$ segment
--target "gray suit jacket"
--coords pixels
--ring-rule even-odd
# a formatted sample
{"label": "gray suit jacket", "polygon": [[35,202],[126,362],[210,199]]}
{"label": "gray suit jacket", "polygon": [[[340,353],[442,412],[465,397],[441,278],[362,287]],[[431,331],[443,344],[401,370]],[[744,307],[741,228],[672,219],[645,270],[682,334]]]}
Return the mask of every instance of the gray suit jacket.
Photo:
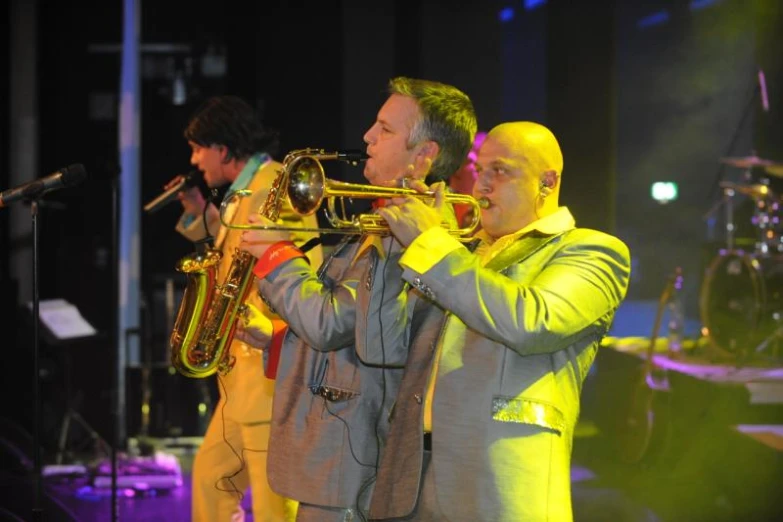
{"label": "gray suit jacket", "polygon": [[406,270],[403,277],[436,305],[417,306],[413,315],[412,341],[379,473],[370,513],[374,520],[406,516],[413,511],[418,497],[422,459],[423,403],[436,349],[440,345],[440,359],[432,407],[433,454],[431,465],[439,505],[451,522],[571,520],[570,481],[570,455],[582,384],[598,348],[627,289],[630,263],[627,247],[616,238],[593,230],[577,229],[554,236],[532,234],[518,240],[482,268],[478,257],[463,248],[452,252],[423,274]]}
{"label": "gray suit jacket", "polygon": [[[279,494],[299,501],[322,506],[368,509],[381,447],[388,431],[388,413],[393,403],[403,370],[368,366],[359,361],[355,349],[356,339],[365,340],[366,314],[372,307],[374,320],[384,320],[379,313],[383,302],[390,298],[394,286],[401,288],[401,272],[398,266],[400,253],[398,246],[388,256],[380,255],[377,239],[355,236],[339,244],[316,275],[304,259],[294,259],[284,263],[258,284],[262,297],[290,325],[281,349],[274,398],[268,460],[268,479],[273,490]],[[385,285],[384,274],[387,266],[397,267],[389,272],[389,285]]]}

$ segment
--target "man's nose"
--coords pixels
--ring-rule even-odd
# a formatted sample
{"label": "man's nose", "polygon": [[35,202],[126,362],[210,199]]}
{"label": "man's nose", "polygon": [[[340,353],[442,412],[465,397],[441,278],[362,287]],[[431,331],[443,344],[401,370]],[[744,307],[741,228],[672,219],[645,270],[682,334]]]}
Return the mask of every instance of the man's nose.
{"label": "man's nose", "polygon": [[491,182],[488,176],[484,175],[478,175],[475,182],[475,187],[478,192],[482,194],[487,194],[492,191],[492,187]]}
{"label": "man's nose", "polygon": [[366,144],[371,145],[374,141],[374,133],[373,131],[375,127],[375,125],[373,125],[366,131],[363,137],[363,140]]}

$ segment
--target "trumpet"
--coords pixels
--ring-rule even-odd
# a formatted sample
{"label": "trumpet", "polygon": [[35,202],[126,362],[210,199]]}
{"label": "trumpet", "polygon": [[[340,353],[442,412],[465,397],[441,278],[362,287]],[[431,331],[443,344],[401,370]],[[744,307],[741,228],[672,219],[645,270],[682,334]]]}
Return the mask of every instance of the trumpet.
{"label": "trumpet", "polygon": [[[334,159],[348,161],[355,165],[367,158],[363,153],[325,152],[319,149],[304,149],[290,152],[284,160],[282,168],[272,186],[266,201],[258,213],[274,221],[277,219],[284,196],[298,215],[310,215],[315,212],[326,202],[324,212],[328,221],[333,228],[294,228],[272,225],[230,224],[224,218],[225,208],[236,199],[250,196],[253,191],[243,190],[235,191],[227,197],[221,205],[220,214],[221,223],[228,228],[262,230],[295,230],[301,232],[389,235],[390,231],[388,224],[378,214],[362,214],[346,217],[344,199],[373,199],[412,196],[425,201],[434,200],[434,192],[421,192],[405,187],[386,187],[340,182],[326,178],[321,161]],[[445,201],[452,204],[467,204],[473,208],[472,221],[462,228],[449,228],[449,233],[461,240],[468,240],[480,222],[480,209],[488,207],[488,200],[482,198],[478,200],[467,194],[445,193]]]}

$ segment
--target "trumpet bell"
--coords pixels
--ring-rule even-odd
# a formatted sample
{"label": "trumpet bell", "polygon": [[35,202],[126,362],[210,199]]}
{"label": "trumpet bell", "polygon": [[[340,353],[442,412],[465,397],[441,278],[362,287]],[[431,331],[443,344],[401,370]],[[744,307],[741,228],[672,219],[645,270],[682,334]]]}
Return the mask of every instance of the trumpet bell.
{"label": "trumpet bell", "polygon": [[[436,196],[431,192],[421,193],[409,187],[387,187],[340,182],[326,178],[321,161],[336,159],[346,161],[354,165],[367,158],[363,152],[345,152],[327,153],[319,149],[304,149],[288,153],[283,163],[283,167],[270,189],[266,201],[258,213],[272,221],[277,221],[283,200],[287,199],[292,210],[300,215],[311,215],[323,206],[326,218],[333,228],[304,228],[273,225],[233,224],[225,221],[223,213],[231,200],[251,195],[251,191],[239,189],[223,200],[220,211],[221,225],[231,229],[281,230],[318,233],[369,234],[389,235],[390,231],[388,224],[375,214],[346,215],[343,199],[373,199],[409,196],[429,201]],[[469,204],[473,209],[471,222],[460,229],[444,222],[450,233],[462,241],[468,241],[480,220],[480,209],[489,207],[486,198],[476,200],[470,195],[446,192],[445,199],[450,204]]]}
{"label": "trumpet bell", "polygon": [[289,167],[288,196],[291,205],[296,212],[301,215],[311,215],[320,208],[325,194],[325,175],[321,163],[312,156],[302,156],[294,160],[293,164]]}

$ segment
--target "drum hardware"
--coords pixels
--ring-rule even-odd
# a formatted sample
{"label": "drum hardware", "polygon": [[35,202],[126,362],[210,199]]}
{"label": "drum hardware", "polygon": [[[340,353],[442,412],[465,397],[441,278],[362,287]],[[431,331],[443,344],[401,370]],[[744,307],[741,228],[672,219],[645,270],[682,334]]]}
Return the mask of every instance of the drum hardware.
{"label": "drum hardware", "polygon": [[776,355],[778,355],[780,351],[780,344],[783,340],[783,325],[780,320],[783,319],[780,314],[777,314],[776,320],[779,325],[776,330],[765,339],[756,347],[755,352],[760,353],[766,351],[774,342],[773,349]]}
{"label": "drum hardware", "polygon": [[761,167],[769,168],[770,167],[776,167],[783,168],[783,164],[777,163],[771,160],[763,159],[754,154],[746,157],[724,157],[720,159],[720,162],[727,165],[743,169],[749,169]]}
{"label": "drum hardware", "polygon": [[772,175],[772,176],[779,177],[783,178],[783,164],[775,164],[777,165],[772,165],[765,167],[765,172]]}
{"label": "drum hardware", "polygon": [[[783,198],[772,189],[767,174],[783,177],[783,164],[753,155],[743,157],[725,157],[720,159],[720,163],[745,170],[739,182],[724,181],[719,183],[723,193],[723,199],[707,213],[705,218],[714,222],[713,216],[720,207],[724,207],[726,248],[718,252],[706,269],[699,297],[699,307],[704,331],[710,345],[721,358],[729,358],[741,364],[762,356],[780,357],[783,343],[782,323],[783,319],[783,229],[780,214]],[[746,196],[753,205],[749,221],[754,237],[752,246],[746,251],[737,246],[736,199],[738,195]]]}
{"label": "drum hardware", "polygon": [[781,325],[783,321],[783,256],[764,256],[739,250],[723,250],[712,261],[706,271],[700,295],[700,308],[702,323],[711,346],[720,354],[734,359],[739,365],[750,361],[765,351],[771,360],[780,357],[783,344]]}
{"label": "drum hardware", "polygon": [[780,196],[771,189],[767,178],[762,178],[756,183],[740,183],[724,181],[719,184],[723,191],[723,198],[721,202],[707,213],[705,218],[709,220],[720,205],[725,207],[725,222],[726,248],[733,251],[736,247],[735,237],[736,227],[734,212],[734,198],[738,193],[747,196],[753,200],[753,210],[751,222],[755,237],[755,252],[759,255],[767,255],[779,253],[783,253],[783,224],[780,213],[783,202]]}
{"label": "drum hardware", "polygon": [[737,183],[724,181],[720,183],[720,186],[725,189],[731,189],[736,192],[755,198],[775,197],[771,193],[768,185],[761,183],[745,185]]}
{"label": "drum hardware", "polygon": [[734,221],[734,198],[737,192],[738,183],[722,182],[719,184],[723,191],[723,197],[710,208],[703,218],[708,224],[708,235],[712,241],[713,238],[713,232],[715,220],[715,216],[722,207],[724,211],[724,229],[726,245],[727,249],[732,250],[735,248],[735,237],[736,229]]}

